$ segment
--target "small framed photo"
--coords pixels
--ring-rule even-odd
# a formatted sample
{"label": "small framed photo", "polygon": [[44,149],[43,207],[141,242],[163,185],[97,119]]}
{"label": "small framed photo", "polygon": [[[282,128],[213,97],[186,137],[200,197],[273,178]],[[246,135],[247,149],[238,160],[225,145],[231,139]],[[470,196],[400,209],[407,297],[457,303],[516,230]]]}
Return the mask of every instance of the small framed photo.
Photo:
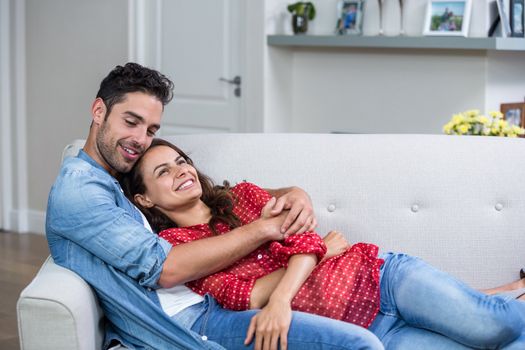
{"label": "small framed photo", "polygon": [[471,9],[471,0],[428,0],[424,31],[424,35],[447,36],[462,36],[466,37],[468,34]]}
{"label": "small framed photo", "polygon": [[363,10],[364,0],[340,0],[337,4],[337,16],[336,33],[343,35],[347,34],[354,35],[362,35],[362,26]]}
{"label": "small framed photo", "polygon": [[521,127],[525,127],[525,101],[520,103],[505,103],[501,104],[500,109],[501,113],[503,114],[503,118],[506,120],[509,125],[515,125]]}
{"label": "small framed photo", "polygon": [[510,0],[510,21],[511,37],[524,37],[524,0]]}

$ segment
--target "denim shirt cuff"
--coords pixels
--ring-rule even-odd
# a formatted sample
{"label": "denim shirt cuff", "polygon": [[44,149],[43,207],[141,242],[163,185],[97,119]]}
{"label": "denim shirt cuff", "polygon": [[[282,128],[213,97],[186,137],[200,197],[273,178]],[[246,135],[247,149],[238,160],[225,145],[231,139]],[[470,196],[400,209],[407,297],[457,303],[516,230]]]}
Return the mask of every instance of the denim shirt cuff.
{"label": "denim shirt cuff", "polygon": [[159,237],[158,242],[164,254],[164,258],[162,261],[162,263],[157,270],[151,276],[141,283],[142,285],[149,286],[154,289],[155,289],[162,288],[160,287],[162,286],[158,285],[158,281],[162,272],[164,262],[172,247],[172,245],[167,241],[164,239],[160,238]]}
{"label": "denim shirt cuff", "polygon": [[172,248],[172,244],[165,240],[166,239],[160,238],[159,239],[159,243],[164,251],[166,258]]}

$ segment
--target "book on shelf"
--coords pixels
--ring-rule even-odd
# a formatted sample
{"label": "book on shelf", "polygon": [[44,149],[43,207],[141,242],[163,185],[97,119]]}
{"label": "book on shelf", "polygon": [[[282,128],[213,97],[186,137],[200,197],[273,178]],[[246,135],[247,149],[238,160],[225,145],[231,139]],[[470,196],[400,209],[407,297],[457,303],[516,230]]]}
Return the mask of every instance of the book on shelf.
{"label": "book on shelf", "polygon": [[511,34],[512,37],[524,37],[524,0],[510,0],[510,9],[509,13]]}
{"label": "book on shelf", "polygon": [[510,23],[509,11],[506,10],[509,9],[511,0],[496,0],[498,12],[500,20],[501,32],[501,37],[510,37],[512,34]]}

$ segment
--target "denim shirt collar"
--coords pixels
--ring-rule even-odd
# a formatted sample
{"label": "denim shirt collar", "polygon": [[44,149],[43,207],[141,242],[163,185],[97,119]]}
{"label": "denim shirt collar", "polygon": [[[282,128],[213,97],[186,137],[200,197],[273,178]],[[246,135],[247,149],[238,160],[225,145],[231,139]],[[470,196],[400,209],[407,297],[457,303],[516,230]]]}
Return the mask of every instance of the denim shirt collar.
{"label": "denim shirt collar", "polygon": [[78,154],[77,157],[87,162],[92,166],[97,168],[107,173],[113,177],[103,166],[96,161],[90,156],[82,149],[81,149]]}

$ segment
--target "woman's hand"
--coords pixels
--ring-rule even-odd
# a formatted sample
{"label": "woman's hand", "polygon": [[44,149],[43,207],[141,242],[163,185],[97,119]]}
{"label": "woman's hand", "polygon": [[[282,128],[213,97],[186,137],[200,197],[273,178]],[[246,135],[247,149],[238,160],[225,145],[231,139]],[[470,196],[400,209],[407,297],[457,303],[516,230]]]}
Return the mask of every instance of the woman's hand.
{"label": "woman's hand", "polygon": [[265,205],[262,209],[260,218],[265,219],[267,219],[276,216],[276,215],[272,213],[272,210],[275,205],[277,201],[275,197],[272,197]]}
{"label": "woman's hand", "polygon": [[292,314],[290,303],[283,300],[270,300],[268,304],[258,313],[252,317],[244,344],[247,345],[252,341],[255,334],[255,350],[277,350],[279,344],[281,350],[287,350],[287,336],[291,322]]}
{"label": "woman's hand", "polygon": [[272,197],[262,209],[260,218],[256,220],[261,226],[261,231],[265,232],[267,237],[271,240],[275,240],[280,241],[287,237],[281,232],[281,227],[287,215],[287,211],[283,211],[277,215],[271,212],[276,202],[276,198]]}
{"label": "woman's hand", "polygon": [[308,231],[314,230],[317,225],[317,222],[310,197],[305,191],[298,187],[293,187],[285,189],[270,191],[271,194],[278,198],[271,212],[273,216],[279,214],[284,210],[289,210],[288,214],[281,228],[282,232],[287,236],[294,234],[299,234]]}
{"label": "woman's hand", "polygon": [[330,258],[341,254],[347,250],[350,246],[345,237],[340,232],[334,231],[330,231],[323,239],[327,247],[327,251],[323,259],[323,261]]}

